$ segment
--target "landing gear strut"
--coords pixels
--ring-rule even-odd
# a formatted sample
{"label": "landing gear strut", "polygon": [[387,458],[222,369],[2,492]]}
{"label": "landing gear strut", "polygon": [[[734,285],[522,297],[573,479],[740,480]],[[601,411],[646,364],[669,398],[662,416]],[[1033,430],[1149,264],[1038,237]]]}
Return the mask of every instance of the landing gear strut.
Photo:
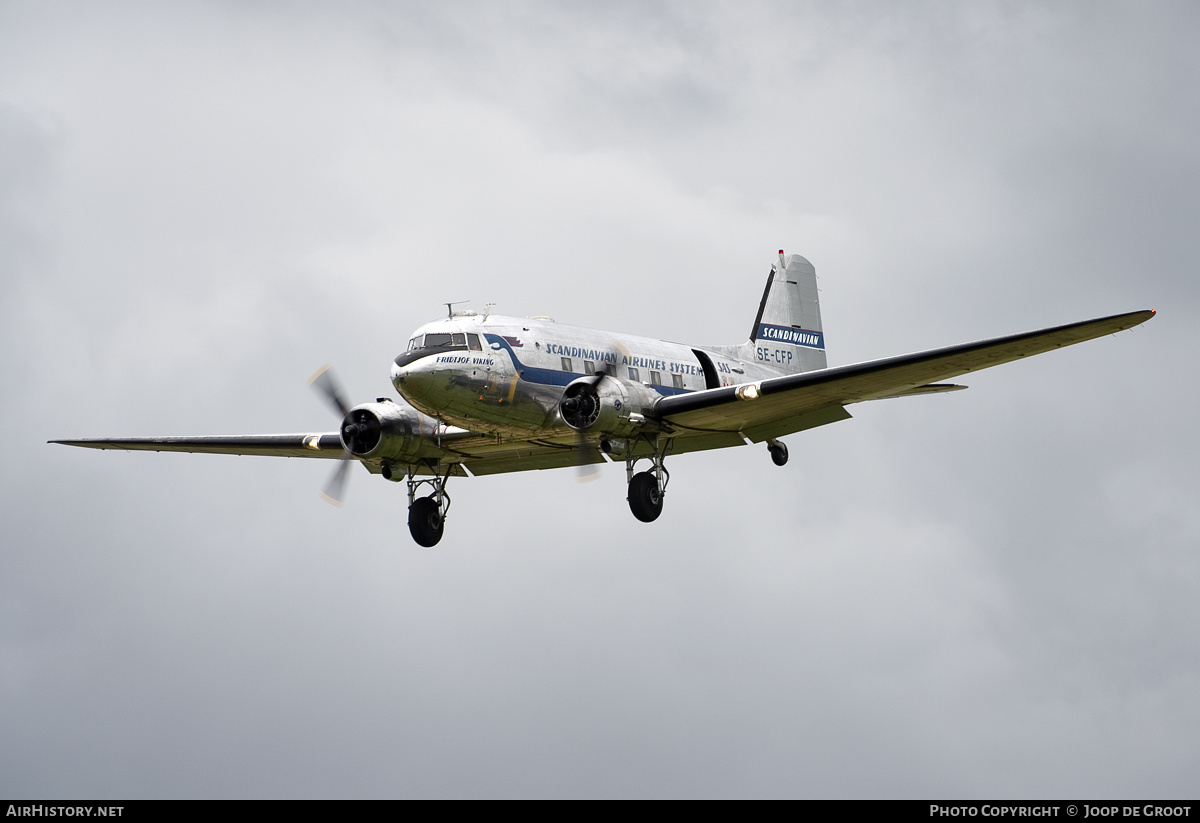
{"label": "landing gear strut", "polygon": [[[443,534],[446,516],[452,500],[445,489],[446,482],[453,466],[447,466],[444,475],[438,476],[434,465],[434,475],[432,479],[417,479],[411,467],[407,479],[409,506],[408,524],[411,536],[417,544],[427,548],[437,545]],[[426,497],[416,498],[418,488],[427,483],[433,488],[433,492]]]}
{"label": "landing gear strut", "polygon": [[[631,443],[626,461],[628,484],[628,492],[627,499],[633,515],[642,522],[651,522],[657,519],[662,511],[665,489],[669,480],[669,473],[665,468],[664,461],[667,447],[657,436],[652,443],[647,436],[645,441],[650,443],[654,451],[650,456],[639,458],[632,457],[637,443]],[[649,459],[653,465],[650,470],[634,474],[633,469],[639,459]]]}

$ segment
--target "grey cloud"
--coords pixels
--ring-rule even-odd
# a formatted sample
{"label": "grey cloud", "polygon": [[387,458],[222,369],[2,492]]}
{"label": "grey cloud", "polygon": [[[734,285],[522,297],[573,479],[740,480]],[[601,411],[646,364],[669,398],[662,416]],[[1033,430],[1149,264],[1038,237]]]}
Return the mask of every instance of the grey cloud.
{"label": "grey cloud", "polygon": [[[825,7],[819,4],[567,6],[538,3],[320,6],[6,7],[0,13],[0,270],[4,288],[4,550],[0,564],[0,794],[43,797],[504,796],[1190,796],[1196,789],[1198,540],[1194,356],[1195,75],[1191,6],[1164,4],[1143,15],[1095,6]],[[341,511],[317,500],[329,467],[301,461],[86,452],[44,445],[54,437],[303,430],[332,423],[303,381],[331,361],[356,399],[388,394],[387,365],[413,329],[453,300],[702,344],[744,336],[772,255],[781,245],[816,262],[832,363],[843,363],[1126,310],[1160,309],[1145,328],[971,377],[969,392],[860,406],[852,420],[790,438],[792,462],[779,471],[759,448],[677,457],[664,518],[648,527],[627,514],[620,466],[588,485],[554,472],[457,482],[446,541],[432,553],[409,545],[402,489],[357,471]]]}

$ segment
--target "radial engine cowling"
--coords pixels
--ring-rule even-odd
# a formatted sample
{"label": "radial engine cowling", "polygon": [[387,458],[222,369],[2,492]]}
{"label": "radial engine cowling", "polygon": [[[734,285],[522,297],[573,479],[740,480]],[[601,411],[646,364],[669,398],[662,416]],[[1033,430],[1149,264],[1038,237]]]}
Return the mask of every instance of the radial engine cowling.
{"label": "radial engine cowling", "polygon": [[607,434],[626,434],[637,424],[630,419],[631,414],[637,415],[636,422],[652,408],[655,394],[641,385],[605,375],[598,377],[583,377],[572,382],[567,386],[559,403],[559,413],[565,423],[572,429]]}
{"label": "radial engine cowling", "polygon": [[351,409],[342,422],[340,436],[343,447],[356,458],[375,460],[407,461],[417,457],[423,440],[421,416],[417,410],[388,401],[362,404]]}

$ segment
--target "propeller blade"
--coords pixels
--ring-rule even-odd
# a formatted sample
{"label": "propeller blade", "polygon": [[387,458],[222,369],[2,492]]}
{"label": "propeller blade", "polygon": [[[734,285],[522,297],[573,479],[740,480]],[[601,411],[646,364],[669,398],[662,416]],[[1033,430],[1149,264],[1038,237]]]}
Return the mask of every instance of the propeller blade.
{"label": "propeller blade", "polygon": [[[593,461],[591,450],[596,447],[588,442],[587,431],[577,429],[577,480],[582,483],[600,478],[600,465]],[[610,362],[605,362],[586,380],[593,389],[598,389],[605,378],[616,379],[617,369],[616,363]],[[630,355],[629,350],[616,340],[611,340],[609,346],[627,361]]]}
{"label": "propeller blade", "polygon": [[349,458],[343,458],[330,477],[320,495],[333,506],[341,506],[346,482],[351,465],[353,461]]}
{"label": "propeller blade", "polygon": [[343,418],[348,414],[351,408],[339,384],[335,378],[330,365],[325,365],[310,378],[309,382],[322,396],[331,407]]}
{"label": "propeller blade", "polygon": [[577,479],[580,483],[598,479],[600,475],[600,470],[598,465],[590,460],[590,447],[585,432],[579,430],[578,435],[577,462]]}
{"label": "propeller blade", "polygon": [[[321,368],[309,379],[309,383],[322,397],[327,403],[343,420],[349,415],[351,408],[329,364]],[[343,452],[343,457],[327,481],[321,493],[322,497],[332,505],[341,506],[348,476],[353,460],[349,452]]]}
{"label": "propeller blade", "polygon": [[[600,475],[600,469],[598,465],[590,460],[590,447],[585,430],[577,430],[577,482],[586,482],[598,479]],[[589,380],[591,386],[596,390],[609,374],[610,364],[604,364]]]}

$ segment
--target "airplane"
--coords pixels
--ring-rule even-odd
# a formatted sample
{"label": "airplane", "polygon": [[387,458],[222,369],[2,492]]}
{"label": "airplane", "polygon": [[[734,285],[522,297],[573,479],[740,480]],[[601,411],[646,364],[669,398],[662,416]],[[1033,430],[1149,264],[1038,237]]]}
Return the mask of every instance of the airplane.
{"label": "airplane", "polygon": [[338,503],[350,465],[355,461],[390,481],[407,485],[410,536],[421,546],[433,547],[441,540],[451,501],[447,490],[448,478],[578,466],[585,472],[606,461],[625,462],[629,508],[638,520],[651,523],[660,516],[670,476],[665,458],[689,452],[763,443],[777,467],[789,461],[784,436],[851,418],[845,407],[858,402],[964,390],[967,386],[939,381],[1135,327],[1156,315],[1152,310],[1137,311],[1018,334],[836,367],[827,364],[815,269],[805,257],[781,251],[773,264],[747,340],[733,345],[695,346],[557,323],[546,317],[518,318],[447,307],[447,316],[417,328],[389,369],[398,396],[350,406],[330,371],[322,369],[310,381],[343,419],[338,431],[295,434],[59,440],[48,442],[89,448],[341,459],[323,494]]}

